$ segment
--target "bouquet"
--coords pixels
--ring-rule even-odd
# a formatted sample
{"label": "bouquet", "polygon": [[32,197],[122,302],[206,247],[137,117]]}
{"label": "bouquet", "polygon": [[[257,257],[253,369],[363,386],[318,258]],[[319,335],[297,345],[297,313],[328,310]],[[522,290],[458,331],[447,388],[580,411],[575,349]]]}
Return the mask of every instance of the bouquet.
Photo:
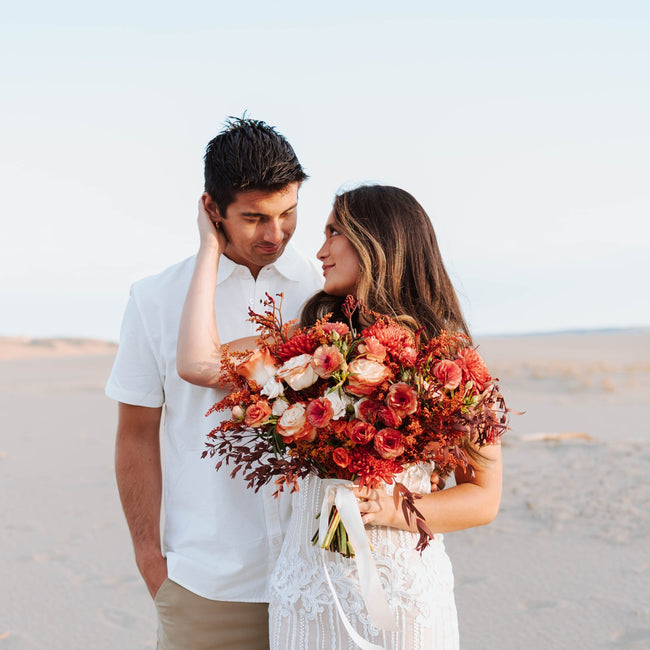
{"label": "bouquet", "polygon": [[[427,342],[392,319],[366,311],[364,305],[349,295],[342,308],[348,323],[331,321],[327,316],[312,326],[292,331],[293,323],[282,323],[281,311],[282,295],[278,302],[267,294],[265,314],[249,313],[257,325],[259,349],[249,354],[224,351],[222,380],[235,388],[207,412],[231,410],[232,415],[211,431],[202,456],[220,457],[216,467],[233,463],[232,477],[241,472],[254,491],[273,481],[277,487],[276,495],[288,486],[294,492],[298,479],[312,473],[322,478],[347,479],[374,489],[383,482],[390,484],[409,464],[431,462],[443,478],[458,467],[473,473],[467,449],[470,443],[480,446],[496,442],[508,426],[508,411],[495,381],[465,334],[445,331]],[[433,536],[414,502],[420,497],[396,482],[394,492],[396,507],[400,504],[407,522],[415,521],[420,537],[416,548],[421,552]],[[353,557],[354,551],[334,506],[323,547]],[[357,331],[354,315],[358,309],[374,324]]]}

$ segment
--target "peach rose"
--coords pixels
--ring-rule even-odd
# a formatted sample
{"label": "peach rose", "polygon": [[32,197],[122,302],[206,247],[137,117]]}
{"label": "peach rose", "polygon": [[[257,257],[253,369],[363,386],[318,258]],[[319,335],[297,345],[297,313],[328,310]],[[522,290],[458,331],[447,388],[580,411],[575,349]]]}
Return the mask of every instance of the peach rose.
{"label": "peach rose", "polygon": [[308,422],[313,426],[319,428],[326,426],[331,420],[334,414],[334,412],[330,400],[326,398],[318,398],[310,402],[306,409],[306,417]]}
{"label": "peach rose", "polygon": [[285,443],[294,442],[300,440],[314,441],[316,434],[316,429],[306,420],[306,406],[302,403],[297,403],[292,405],[284,411],[277,423],[277,433],[282,436]]}
{"label": "peach rose", "polygon": [[404,446],[402,441],[402,437],[400,432],[394,429],[386,428],[377,432],[374,439],[374,448],[383,459],[393,459],[404,453]]}
{"label": "peach rose", "polygon": [[312,367],[318,376],[322,378],[327,378],[331,377],[333,373],[340,369],[344,361],[344,357],[336,346],[332,345],[321,345],[314,353],[311,361]]}
{"label": "peach rose", "polygon": [[347,450],[342,447],[338,447],[333,451],[332,458],[335,463],[341,468],[345,468],[349,465],[350,461],[350,456]]}
{"label": "peach rose", "polygon": [[294,390],[299,391],[314,384],[317,380],[318,376],[311,365],[312,356],[308,354],[303,354],[292,358],[283,364],[276,374],[277,377],[283,380]]}
{"label": "peach rose", "polygon": [[404,382],[398,382],[391,385],[386,396],[386,404],[396,413],[402,418],[415,413],[417,409],[417,394],[413,387]]}
{"label": "peach rose", "polygon": [[360,396],[371,394],[375,389],[378,386],[391,376],[391,372],[389,368],[383,364],[369,359],[362,358],[358,358],[348,365],[349,374],[347,390],[351,393]]}
{"label": "peach rose", "polygon": [[355,420],[350,422],[347,429],[347,434],[350,440],[356,444],[362,445],[366,444],[372,440],[376,434],[376,430],[374,426],[366,422],[359,420]]}
{"label": "peach rose", "polygon": [[253,381],[260,386],[264,386],[268,380],[273,377],[277,369],[274,358],[267,348],[255,350],[246,360],[238,364],[236,372],[249,381]]}
{"label": "peach rose", "polygon": [[269,404],[266,400],[261,400],[249,406],[246,410],[244,421],[247,426],[252,427],[256,427],[263,423],[271,414],[271,408]]}
{"label": "peach rose", "polygon": [[452,390],[456,389],[460,384],[462,377],[462,373],[460,367],[454,361],[448,360],[442,360],[435,365],[433,369],[433,375],[445,389]]}

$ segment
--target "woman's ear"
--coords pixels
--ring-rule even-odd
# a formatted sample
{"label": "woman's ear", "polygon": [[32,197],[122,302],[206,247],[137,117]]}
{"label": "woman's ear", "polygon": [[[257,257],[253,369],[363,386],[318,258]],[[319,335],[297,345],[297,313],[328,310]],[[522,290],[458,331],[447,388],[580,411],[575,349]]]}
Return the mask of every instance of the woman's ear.
{"label": "woman's ear", "polygon": [[206,191],[201,198],[205,210],[213,222],[217,223],[221,221],[221,218],[219,210],[216,204],[211,197]]}

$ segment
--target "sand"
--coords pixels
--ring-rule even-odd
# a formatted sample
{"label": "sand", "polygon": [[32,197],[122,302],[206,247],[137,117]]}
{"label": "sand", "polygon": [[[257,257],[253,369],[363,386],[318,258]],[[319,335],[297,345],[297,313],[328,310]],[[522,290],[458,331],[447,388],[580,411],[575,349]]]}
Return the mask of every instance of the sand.
{"label": "sand", "polygon": [[[489,526],[446,535],[446,544],[454,565],[462,649],[650,648],[650,438],[650,330],[480,339],[480,350],[501,382],[511,407],[527,413],[513,418],[512,429],[504,440],[504,491],[500,516]],[[103,388],[116,348],[102,342],[13,339],[0,340],[0,492],[2,496],[0,552],[0,649],[131,649],[155,647],[155,610],[135,567],[130,542],[115,487],[113,457],[116,405],[103,396]]]}

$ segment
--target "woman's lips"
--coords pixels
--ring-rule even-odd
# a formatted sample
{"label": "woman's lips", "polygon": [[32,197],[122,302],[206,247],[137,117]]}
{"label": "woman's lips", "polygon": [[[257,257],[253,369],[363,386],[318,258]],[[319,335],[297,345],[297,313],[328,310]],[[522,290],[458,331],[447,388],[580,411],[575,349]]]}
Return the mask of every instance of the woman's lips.
{"label": "woman's lips", "polygon": [[326,276],[330,269],[333,268],[334,265],[323,265],[323,275]]}

